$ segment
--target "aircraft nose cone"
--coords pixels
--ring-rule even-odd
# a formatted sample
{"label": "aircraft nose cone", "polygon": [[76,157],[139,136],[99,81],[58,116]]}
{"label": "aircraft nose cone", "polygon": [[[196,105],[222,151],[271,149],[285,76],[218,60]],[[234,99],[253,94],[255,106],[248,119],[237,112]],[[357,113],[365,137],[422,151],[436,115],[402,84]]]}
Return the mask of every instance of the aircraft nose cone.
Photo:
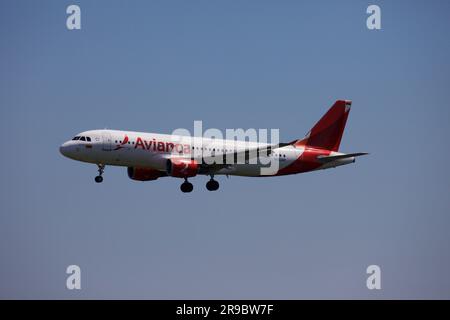
{"label": "aircraft nose cone", "polygon": [[64,156],[68,157],[69,155],[68,149],[67,142],[63,144],[59,147],[59,149],[60,153]]}

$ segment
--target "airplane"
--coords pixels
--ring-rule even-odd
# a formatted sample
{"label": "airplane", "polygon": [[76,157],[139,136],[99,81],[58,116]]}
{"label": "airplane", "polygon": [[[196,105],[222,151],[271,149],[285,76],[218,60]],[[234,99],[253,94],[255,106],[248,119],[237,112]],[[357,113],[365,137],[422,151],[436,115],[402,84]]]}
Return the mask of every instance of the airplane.
{"label": "airplane", "polygon": [[[95,178],[95,182],[102,183],[105,165],[126,167],[129,178],[139,181],[152,181],[167,176],[185,179],[180,188],[185,194],[193,191],[193,185],[187,180],[197,175],[205,175],[211,178],[206,184],[207,191],[215,191],[219,189],[219,183],[213,178],[218,175],[255,177],[288,175],[330,168],[354,163],[356,157],[369,154],[364,152],[346,154],[338,151],[352,103],[350,100],[338,100],[312,128],[303,139],[299,139],[286,143],[271,144],[255,142],[180,136],[152,133],[112,130],[106,129],[81,132],[72,139],[62,144],[59,149],[61,154],[71,159],[98,165],[98,174]],[[277,166],[269,173],[262,172],[273,164]]]}

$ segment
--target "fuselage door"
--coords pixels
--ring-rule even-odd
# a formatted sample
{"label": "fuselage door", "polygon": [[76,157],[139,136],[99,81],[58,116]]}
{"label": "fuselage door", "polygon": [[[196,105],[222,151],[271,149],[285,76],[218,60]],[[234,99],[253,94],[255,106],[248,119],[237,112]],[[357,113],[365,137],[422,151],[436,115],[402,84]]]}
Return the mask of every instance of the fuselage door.
{"label": "fuselage door", "polygon": [[111,151],[112,149],[112,140],[111,133],[106,131],[102,133],[102,138],[103,142],[102,146],[102,150],[107,151]]}

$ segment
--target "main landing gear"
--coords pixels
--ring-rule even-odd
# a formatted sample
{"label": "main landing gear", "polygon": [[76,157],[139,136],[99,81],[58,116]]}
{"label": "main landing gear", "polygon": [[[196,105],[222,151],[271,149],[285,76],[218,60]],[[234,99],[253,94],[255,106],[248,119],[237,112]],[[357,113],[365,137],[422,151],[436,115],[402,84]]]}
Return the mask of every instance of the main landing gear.
{"label": "main landing gear", "polygon": [[211,178],[206,184],[206,186],[207,190],[211,191],[215,191],[219,189],[219,183],[215,180],[214,179],[212,175]]}
{"label": "main landing gear", "polygon": [[187,193],[192,192],[193,188],[193,187],[192,183],[188,182],[187,178],[185,178],[185,181],[181,184],[180,189],[183,193]]}
{"label": "main landing gear", "polygon": [[[211,178],[206,184],[206,186],[207,190],[211,191],[215,191],[219,189],[219,184],[215,179],[214,181],[213,176],[211,176]],[[180,189],[183,193],[189,193],[193,191],[193,187],[192,183],[188,182],[187,178],[185,178],[185,181],[181,184]]]}
{"label": "main landing gear", "polygon": [[103,180],[102,173],[103,175],[104,171],[105,165],[101,164],[98,164],[98,171],[99,175],[95,177],[95,182],[97,183],[101,183]]}

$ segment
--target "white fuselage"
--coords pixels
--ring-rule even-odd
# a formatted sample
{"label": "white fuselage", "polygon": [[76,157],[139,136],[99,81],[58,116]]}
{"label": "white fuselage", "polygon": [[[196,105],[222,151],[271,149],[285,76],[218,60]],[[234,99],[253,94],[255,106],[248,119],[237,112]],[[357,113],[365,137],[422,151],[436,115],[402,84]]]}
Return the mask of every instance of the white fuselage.
{"label": "white fuselage", "polygon": [[[262,147],[268,145],[263,143],[204,138],[151,133],[111,130],[94,130],[83,132],[77,135],[78,139],[65,142],[60,149],[62,154],[75,160],[97,164],[131,167],[145,167],[165,171],[167,159],[175,156],[193,158],[200,158],[214,155],[219,158],[225,153],[244,151],[249,148]],[[282,148],[275,149],[270,155],[265,157],[261,156],[260,161],[255,163],[251,161],[238,163],[219,170],[214,174],[240,175],[245,176],[261,176],[261,167],[272,161],[276,161],[279,169],[285,168],[298,159],[305,149],[301,147],[286,146]]]}
{"label": "white fuselage", "polygon": [[231,140],[197,136],[189,136],[113,130],[93,130],[82,132],[60,147],[60,151],[64,156],[76,160],[96,164],[99,169],[94,181],[100,184],[103,180],[104,167],[108,165],[127,167],[127,174],[130,179],[138,181],[150,181],[167,176],[185,179],[179,189],[184,193],[192,192],[194,186],[187,179],[200,175],[207,175],[211,178],[206,184],[207,191],[215,191],[219,189],[219,184],[214,175],[234,175],[251,177],[288,175],[335,167],[355,162],[355,157],[368,154],[363,152],[346,154],[338,152],[351,104],[350,100],[337,100],[312,128],[304,138],[284,143],[273,141],[269,143],[250,142],[251,138],[244,132],[242,137],[236,132]]}

